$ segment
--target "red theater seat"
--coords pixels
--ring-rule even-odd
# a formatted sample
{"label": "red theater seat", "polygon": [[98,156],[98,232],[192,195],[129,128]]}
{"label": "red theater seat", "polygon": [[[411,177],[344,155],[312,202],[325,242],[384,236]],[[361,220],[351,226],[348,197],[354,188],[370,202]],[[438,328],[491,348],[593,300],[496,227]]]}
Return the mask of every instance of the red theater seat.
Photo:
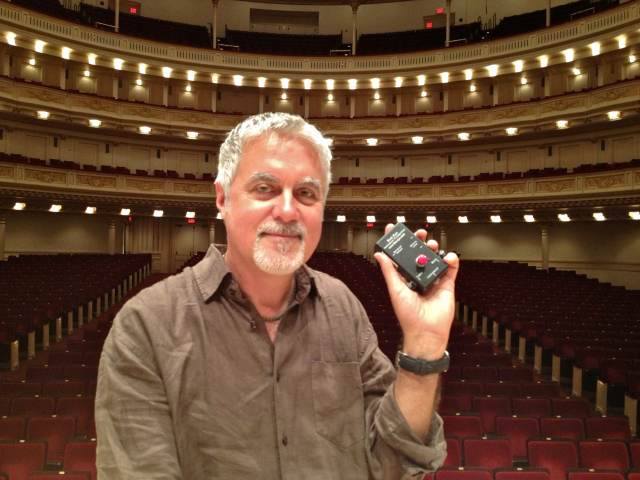
{"label": "red theater seat", "polygon": [[89,472],[91,480],[95,480],[97,476],[96,469],[96,442],[88,441],[86,442],[71,442],[66,445],[63,464],[65,469],[70,471]]}
{"label": "red theater seat", "polygon": [[66,416],[40,416],[28,418],[27,427],[27,439],[30,441],[44,441],[47,445],[47,455],[46,459],[47,463],[54,464],[61,463],[64,455],[64,450],[66,443],[75,437],[76,430],[76,423],[74,417]]}
{"label": "red theater seat", "polygon": [[549,398],[512,398],[512,409],[513,413],[522,416],[528,416],[543,417],[551,415],[551,403]]}
{"label": "red theater seat", "polygon": [[592,409],[590,405],[586,400],[579,398],[566,397],[564,398],[552,398],[552,414],[564,417],[577,417],[584,418],[592,414]]}
{"label": "red theater seat", "polygon": [[73,416],[76,417],[77,423],[76,427],[78,435],[88,435],[88,430],[93,419],[94,405],[94,397],[90,396],[76,396],[72,397],[62,397],[57,399],[56,412],[59,415]]}
{"label": "red theater seat", "polygon": [[623,472],[615,471],[568,471],[568,480],[625,480],[625,476]]}
{"label": "red theater seat", "polygon": [[46,450],[46,443],[9,443],[1,445],[0,452],[0,471],[7,475],[9,480],[27,480],[29,474],[38,471],[43,470],[45,464]]}
{"label": "red theater seat", "polygon": [[544,417],[540,419],[541,435],[545,437],[559,438],[575,440],[582,440],[585,436],[585,429],[583,420],[579,418],[568,418]]}
{"label": "red theater seat", "polygon": [[17,397],[12,400],[11,409],[11,415],[35,416],[40,415],[50,415],[54,413],[54,399],[49,397]]}
{"label": "red theater seat", "polygon": [[634,467],[640,469],[640,442],[636,441],[637,442],[633,442],[629,443],[629,447],[631,456],[632,463]]}
{"label": "red theater seat", "polygon": [[446,438],[447,446],[447,456],[443,465],[445,467],[455,467],[463,465],[462,456],[462,452],[461,443],[458,438]]}
{"label": "red theater seat", "polygon": [[37,472],[30,474],[27,478],[27,480],[91,480],[91,476],[87,473],[79,472],[73,472],[62,471],[58,472]]}
{"label": "red theater seat", "polygon": [[538,419],[533,417],[520,417],[515,415],[510,417],[496,417],[496,434],[508,438],[511,444],[511,449],[514,459],[521,459],[527,457],[527,444],[529,440],[539,437],[540,433],[540,429]]}
{"label": "red theater seat", "polygon": [[494,473],[495,480],[549,480],[549,472],[543,469],[517,468],[519,469],[497,470]]}
{"label": "red theater seat", "polygon": [[609,469],[627,471],[630,467],[629,455],[626,443],[619,441],[583,441],[579,443],[580,462],[582,467],[604,470]]}
{"label": "red theater seat", "polygon": [[445,437],[457,437],[461,438],[468,437],[479,437],[483,435],[483,431],[480,417],[473,415],[457,415],[453,416],[443,416],[444,428]]}
{"label": "red theater seat", "polygon": [[465,466],[488,468],[486,469],[506,468],[512,466],[512,453],[509,440],[505,439],[500,439],[468,438],[463,440],[463,450]]}
{"label": "red theater seat", "polygon": [[511,414],[511,403],[509,397],[498,397],[486,396],[484,397],[474,397],[473,402],[473,410],[479,413],[482,421],[484,432],[489,433],[495,433],[495,420],[496,416],[506,416]]}
{"label": "red theater seat", "polygon": [[629,441],[631,437],[629,423],[626,417],[619,416],[615,417],[606,417],[590,417],[585,419],[587,437],[595,439],[618,440]]}
{"label": "red theater seat", "polygon": [[566,480],[566,474],[569,469],[574,469],[578,467],[578,452],[576,443],[572,441],[558,440],[531,440],[528,444],[528,456],[530,466],[547,469],[550,474],[550,480]]}
{"label": "red theater seat", "polygon": [[435,475],[435,480],[493,480],[493,476],[491,471],[485,469],[471,468],[453,468],[449,467],[447,468],[442,468],[437,471]]}
{"label": "red theater seat", "polygon": [[25,439],[25,417],[0,417],[0,441],[5,442],[5,441],[14,442]]}

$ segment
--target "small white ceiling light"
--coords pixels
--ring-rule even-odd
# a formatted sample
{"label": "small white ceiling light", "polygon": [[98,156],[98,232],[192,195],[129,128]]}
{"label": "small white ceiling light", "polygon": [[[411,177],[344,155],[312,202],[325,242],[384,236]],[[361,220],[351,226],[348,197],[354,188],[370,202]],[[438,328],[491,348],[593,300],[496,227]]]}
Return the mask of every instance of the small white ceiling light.
{"label": "small white ceiling light", "polygon": [[95,214],[97,210],[98,209],[94,206],[87,206],[84,213],[87,214]]}
{"label": "small white ceiling light", "polygon": [[122,208],[119,215],[126,216],[130,215],[131,211],[131,209],[129,208]]}
{"label": "small white ceiling light", "polygon": [[559,213],[558,215],[558,219],[562,222],[570,222],[571,220],[570,216],[566,213]]}
{"label": "small white ceiling light", "polygon": [[83,73],[84,77],[90,77],[91,73],[89,69],[85,69]]}
{"label": "small white ceiling light", "polygon": [[187,80],[190,82],[194,82],[196,79],[197,72],[193,70],[187,70]]}
{"label": "small white ceiling light", "polygon": [[502,219],[500,215],[491,215],[490,218],[491,222],[494,223],[502,223]]}
{"label": "small white ceiling light", "polygon": [[595,56],[600,55],[601,51],[601,43],[596,41],[588,45],[590,46],[592,56]]}
{"label": "small white ceiling light", "polygon": [[378,144],[378,140],[379,139],[371,137],[373,138],[367,138],[366,141],[367,145],[370,146],[375,146]]}
{"label": "small white ceiling light", "polygon": [[371,79],[370,80],[371,88],[375,90],[379,89],[380,87],[380,78],[373,78]]}
{"label": "small white ceiling light", "polygon": [[265,77],[258,77],[257,79],[258,83],[258,87],[260,88],[264,88],[266,85],[267,78]]}
{"label": "small white ceiling light", "polygon": [[348,88],[351,90],[356,90],[357,88],[357,86],[358,80],[354,78],[350,78],[352,79],[348,79]]}
{"label": "small white ceiling light", "polygon": [[541,68],[545,68],[548,66],[549,60],[549,56],[547,55],[542,55],[538,57],[538,60]]}
{"label": "small white ceiling light", "polygon": [[468,217],[463,215],[464,216],[458,216],[458,222],[461,223],[469,223],[469,221]]}
{"label": "small white ceiling light", "polygon": [[147,126],[139,126],[139,133],[146,135],[150,134],[151,130],[151,127]]}
{"label": "small white ceiling light", "polygon": [[417,135],[411,137],[411,140],[413,144],[422,144],[425,137]]}
{"label": "small white ceiling light", "polygon": [[6,40],[9,45],[16,46],[16,41],[17,35],[13,32],[6,32],[5,36]]}
{"label": "small white ceiling light", "polygon": [[223,215],[222,212],[218,212],[216,215],[216,219],[220,220],[223,219]]}
{"label": "small white ceiling light", "polygon": [[96,65],[97,55],[93,53],[88,53],[87,56],[87,60],[90,65]]}
{"label": "small white ceiling light", "polygon": [[196,216],[196,212],[194,211],[186,211],[185,218],[195,218]]}
{"label": "small white ceiling light", "polygon": [[619,120],[621,119],[621,112],[616,110],[612,111],[607,112],[607,115],[608,119],[612,121]]}
{"label": "small white ceiling light", "polygon": [[[20,211],[25,209],[26,207],[26,203],[22,202],[15,202],[13,207],[13,210],[17,210]],[[634,212],[630,212],[630,214],[632,213]]]}
{"label": "small white ceiling light", "polygon": [[606,219],[606,217],[603,212],[593,212],[593,214],[592,215],[595,221],[605,221]]}
{"label": "small white ceiling light", "polygon": [[217,73],[211,73],[211,82],[215,84],[216,84],[220,81],[219,80],[220,75]]}
{"label": "small white ceiling light", "polygon": [[29,65],[34,66],[36,65],[36,61],[33,57],[29,59],[28,62]]}
{"label": "small white ceiling light", "polygon": [[567,129],[569,125],[569,124],[568,120],[560,120],[556,121],[556,127],[559,129]]}
{"label": "small white ceiling light", "polygon": [[518,134],[518,128],[516,127],[507,127],[505,130],[507,135],[510,136],[514,136]]}
{"label": "small white ceiling light", "polygon": [[69,60],[71,56],[72,50],[71,48],[64,46],[61,49],[61,57],[66,60]]}
{"label": "small white ceiling light", "polygon": [[499,67],[500,66],[496,64],[492,64],[485,67],[486,68],[488,72],[490,77],[496,77],[498,73]]}
{"label": "small white ceiling light", "polygon": [[312,79],[310,79],[306,78],[308,79],[303,79],[303,85],[305,90],[310,90],[312,87],[312,83],[313,83]]}
{"label": "small white ceiling light", "polygon": [[46,42],[38,39],[34,41],[34,50],[38,53],[43,53]]}
{"label": "small white ceiling light", "polygon": [[524,217],[525,222],[529,223],[533,223],[537,220],[535,220],[535,216],[532,214],[526,214],[522,217]]}
{"label": "small white ceiling light", "polygon": [[520,80],[521,85],[527,85],[528,83],[528,81],[527,77],[523,75]]}
{"label": "small white ceiling light", "polygon": [[427,223],[432,224],[438,223],[437,222],[437,216],[433,215],[427,215],[426,219]]}
{"label": "small white ceiling light", "polygon": [[185,87],[185,92],[189,93],[192,92],[192,88],[191,84],[188,83]]}
{"label": "small white ceiling light", "polygon": [[289,78],[281,78],[280,80],[281,86],[283,89],[287,89],[289,88],[290,80]]}
{"label": "small white ceiling light", "polygon": [[380,100],[381,96],[380,98],[380,93],[377,91],[376,91],[373,96],[374,100]]}
{"label": "small white ceiling light", "polygon": [[629,62],[631,63],[635,63],[637,59],[636,55],[632,54],[630,54],[628,58]]}
{"label": "small white ceiling light", "polygon": [[332,102],[334,101],[334,97],[333,93],[329,93],[327,96],[327,100],[328,102]]}
{"label": "small white ceiling light", "polygon": [[50,117],[50,112],[42,110],[38,110],[40,111],[37,111],[37,118],[40,119],[46,120],[47,119]]}
{"label": "small white ceiling light", "polygon": [[421,92],[421,98],[426,98],[427,96],[427,92],[424,88]]}
{"label": "small white ceiling light", "polygon": [[367,215],[366,217],[366,221],[369,223],[374,223],[376,222],[376,218],[375,215]]}
{"label": "small white ceiling light", "polygon": [[333,90],[335,86],[335,80],[333,79],[325,79],[326,87],[328,90]]}
{"label": "small white ceiling light", "polygon": [[568,62],[573,62],[575,57],[575,50],[572,48],[568,48],[570,49],[566,49],[561,52],[565,58],[565,62],[570,63]]}
{"label": "small white ceiling light", "polygon": [[422,74],[417,76],[417,82],[418,86],[424,86],[426,83],[426,75]]}
{"label": "small white ceiling light", "polygon": [[513,62],[512,62],[514,69],[515,72],[518,73],[522,72],[524,67],[524,61],[522,60],[517,60]]}
{"label": "small white ceiling light", "polygon": [[101,126],[102,122],[100,119],[89,119],[88,122],[90,127],[94,128],[98,128]]}
{"label": "small white ceiling light", "polygon": [[477,90],[477,88],[475,84],[473,82],[469,87],[469,91],[472,93],[476,92]]}
{"label": "small white ceiling light", "polygon": [[449,72],[441,72],[439,75],[441,79],[441,83],[445,84],[449,82],[449,76],[450,76]]}
{"label": "small white ceiling light", "polygon": [[395,77],[394,81],[395,83],[395,87],[398,88],[402,87],[404,79],[403,77]]}
{"label": "small white ceiling light", "polygon": [[576,76],[580,76],[582,73],[579,67],[573,67],[572,70],[573,75]]}
{"label": "small white ceiling light", "polygon": [[336,218],[336,222],[342,223],[346,222],[346,215],[337,215]]}
{"label": "small white ceiling light", "polygon": [[139,63],[138,66],[138,70],[139,74],[144,75],[148,72],[147,71],[148,65],[144,63]]}
{"label": "small white ceiling light", "polygon": [[187,131],[186,134],[188,139],[193,140],[194,140],[198,139],[199,133],[200,132],[194,131]]}
{"label": "small white ceiling light", "polygon": [[142,86],[143,84],[143,82],[141,78],[137,78],[135,81],[136,85],[138,86]]}
{"label": "small white ceiling light", "polygon": [[461,141],[469,141],[471,136],[469,132],[461,132],[457,134],[458,139]]}
{"label": "small white ceiling light", "polygon": [[114,58],[113,61],[113,68],[117,70],[122,70],[124,64],[124,60],[120,58]]}
{"label": "small white ceiling light", "polygon": [[406,223],[406,217],[403,215],[398,215],[396,218],[396,222],[399,223]]}
{"label": "small white ceiling light", "polygon": [[244,77],[241,75],[233,75],[233,82],[235,86],[242,86]]}
{"label": "small white ceiling light", "polygon": [[159,218],[164,216],[164,212],[165,211],[157,209],[153,211],[153,217]]}
{"label": "small white ceiling light", "polygon": [[280,97],[282,101],[284,101],[288,100],[288,96],[286,92],[282,92]]}
{"label": "small white ceiling light", "polygon": [[52,204],[49,209],[49,212],[55,213],[59,213],[62,209],[62,205],[58,204]]}
{"label": "small white ceiling light", "polygon": [[633,220],[640,220],[640,211],[629,211],[628,213],[629,217]]}
{"label": "small white ceiling light", "polygon": [[167,66],[163,66],[161,70],[162,72],[162,76],[165,78],[170,78],[172,74],[173,69],[172,68]]}
{"label": "small white ceiling light", "polygon": [[463,71],[465,76],[465,80],[471,80],[473,77],[473,69],[468,68]]}
{"label": "small white ceiling light", "polygon": [[627,44],[627,39],[626,35],[623,34],[616,37],[616,39],[618,43],[618,48],[621,49],[625,48]]}

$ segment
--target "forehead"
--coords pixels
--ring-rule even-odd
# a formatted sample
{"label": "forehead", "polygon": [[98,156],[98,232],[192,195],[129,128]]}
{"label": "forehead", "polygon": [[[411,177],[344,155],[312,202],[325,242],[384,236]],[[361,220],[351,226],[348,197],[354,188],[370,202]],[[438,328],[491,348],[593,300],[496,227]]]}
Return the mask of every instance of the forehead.
{"label": "forehead", "polygon": [[275,132],[268,132],[246,142],[244,146],[236,174],[236,178],[245,178],[263,172],[273,173],[278,176],[282,175],[304,177],[312,177],[322,181],[322,171],[318,154],[309,140],[298,135],[286,134]]}

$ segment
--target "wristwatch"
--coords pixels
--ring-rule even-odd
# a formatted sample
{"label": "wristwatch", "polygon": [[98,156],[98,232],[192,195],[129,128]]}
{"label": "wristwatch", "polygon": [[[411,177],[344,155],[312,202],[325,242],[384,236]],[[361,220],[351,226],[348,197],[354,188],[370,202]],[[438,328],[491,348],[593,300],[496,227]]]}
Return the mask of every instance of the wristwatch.
{"label": "wristwatch", "polygon": [[396,367],[401,368],[412,373],[419,375],[425,375],[445,372],[449,368],[450,362],[450,358],[449,354],[446,350],[439,360],[429,361],[424,359],[412,357],[401,351],[398,351],[396,355]]}

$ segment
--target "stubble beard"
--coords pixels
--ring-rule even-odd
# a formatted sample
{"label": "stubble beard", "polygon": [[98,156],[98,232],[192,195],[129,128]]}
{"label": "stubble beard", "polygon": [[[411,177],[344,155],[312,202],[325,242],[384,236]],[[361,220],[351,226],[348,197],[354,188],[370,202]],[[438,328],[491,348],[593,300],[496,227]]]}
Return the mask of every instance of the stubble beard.
{"label": "stubble beard", "polygon": [[[298,223],[292,224],[285,224],[271,220],[267,220],[259,226],[253,249],[253,258],[255,263],[263,272],[278,275],[288,275],[293,273],[303,265],[304,261],[306,230],[303,225]],[[290,238],[272,239],[271,242],[275,242],[275,248],[265,245],[265,239],[264,234],[269,234],[267,233],[289,235],[293,235],[298,238]]]}

